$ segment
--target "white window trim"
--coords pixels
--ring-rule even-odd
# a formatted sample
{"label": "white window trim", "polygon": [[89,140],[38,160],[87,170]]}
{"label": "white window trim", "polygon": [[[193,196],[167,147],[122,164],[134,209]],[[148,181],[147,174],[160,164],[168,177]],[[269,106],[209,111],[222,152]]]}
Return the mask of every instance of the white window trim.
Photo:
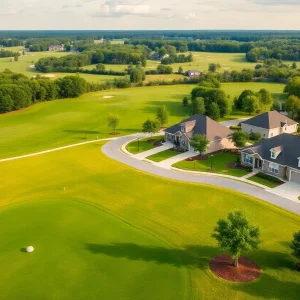
{"label": "white window trim", "polygon": [[277,174],[279,174],[279,164],[278,164],[271,162],[270,161],[268,169],[270,173]]}
{"label": "white window trim", "polygon": [[276,159],[276,152],[273,150],[271,150],[271,157],[272,159]]}

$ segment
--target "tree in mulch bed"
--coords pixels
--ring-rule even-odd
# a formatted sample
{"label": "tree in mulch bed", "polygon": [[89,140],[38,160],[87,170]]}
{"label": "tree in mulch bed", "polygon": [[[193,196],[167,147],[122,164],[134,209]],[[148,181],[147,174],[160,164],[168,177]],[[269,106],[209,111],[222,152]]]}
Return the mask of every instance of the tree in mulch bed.
{"label": "tree in mulch bed", "polygon": [[[219,277],[228,280],[241,282],[252,281],[260,276],[260,268],[253,262],[244,256],[240,258],[241,254],[257,249],[260,243],[260,232],[258,227],[251,225],[249,220],[243,212],[239,211],[230,212],[226,220],[222,219],[219,220],[212,236],[214,238],[218,241],[218,243],[221,248],[230,252],[232,259],[227,255],[216,256],[210,263],[210,267],[213,273]],[[241,265],[239,268],[239,261]]]}
{"label": "tree in mulch bed", "polygon": [[[293,253],[292,253],[294,257],[300,260],[300,235],[300,231],[298,232],[293,235],[294,237],[293,242],[292,240],[291,248],[293,251]],[[300,271],[300,261],[296,264],[297,269]]]}

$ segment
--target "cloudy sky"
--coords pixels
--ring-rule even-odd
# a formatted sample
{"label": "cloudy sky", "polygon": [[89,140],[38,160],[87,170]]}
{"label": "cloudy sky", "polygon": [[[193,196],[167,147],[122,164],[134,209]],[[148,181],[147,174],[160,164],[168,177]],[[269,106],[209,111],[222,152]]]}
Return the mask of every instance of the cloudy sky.
{"label": "cloudy sky", "polygon": [[300,30],[300,0],[179,0],[0,0],[0,29],[96,29],[100,30],[111,29],[127,30],[142,29],[272,29],[276,30],[283,29]]}

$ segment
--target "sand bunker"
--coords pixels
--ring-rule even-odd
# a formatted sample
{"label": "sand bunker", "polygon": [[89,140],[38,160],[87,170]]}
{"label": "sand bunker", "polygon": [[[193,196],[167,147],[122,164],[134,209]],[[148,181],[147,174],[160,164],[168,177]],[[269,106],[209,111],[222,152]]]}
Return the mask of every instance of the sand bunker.
{"label": "sand bunker", "polygon": [[104,99],[109,99],[115,97],[113,96],[103,96]]}
{"label": "sand bunker", "polygon": [[35,69],[35,65],[33,64],[29,66],[29,68],[34,69]]}

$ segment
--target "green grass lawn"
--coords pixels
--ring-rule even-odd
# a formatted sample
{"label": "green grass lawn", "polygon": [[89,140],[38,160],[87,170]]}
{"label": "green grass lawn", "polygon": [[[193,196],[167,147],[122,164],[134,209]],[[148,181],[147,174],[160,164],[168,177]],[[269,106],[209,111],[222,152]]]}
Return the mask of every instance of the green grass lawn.
{"label": "green grass lawn", "polygon": [[146,157],[146,159],[156,162],[160,162],[172,157],[179,155],[181,153],[174,151],[170,150],[167,150],[160,152],[150,156]]}
{"label": "green grass lawn", "polygon": [[[228,190],[205,185],[181,183],[145,174],[111,160],[100,153],[101,142],[19,160],[0,163],[0,210],[1,230],[0,265],[1,269],[0,278],[1,300],[62,299],[123,299],[168,299],[172,300],[209,299],[245,299],[249,300],[272,299],[298,299],[300,291],[300,277],[295,268],[296,259],[292,258],[289,246],[293,233],[299,230],[300,217],[247,196]],[[216,278],[209,269],[208,265],[211,258],[223,252],[211,235],[219,218],[225,218],[233,209],[242,209],[261,230],[261,249],[246,255],[262,267],[262,276],[250,284],[233,284]],[[37,249],[30,255],[19,250],[31,244]]]}
{"label": "green grass lawn", "polygon": [[[122,135],[140,132],[142,127],[142,123],[149,118],[155,118],[157,108],[161,105],[166,105],[170,115],[167,127],[174,124],[189,116],[191,107],[182,107],[182,98],[190,93],[194,85],[178,85],[174,86],[165,86],[136,88],[112,90],[86,94],[76,99],[64,99],[36,104],[22,111],[0,115],[0,129],[1,133],[0,146],[0,158],[25,154],[51,148],[85,141],[85,130],[87,134],[87,140],[110,137],[111,130],[107,125],[107,118],[110,113],[118,113],[121,117],[118,131]],[[244,84],[237,83],[228,85],[224,83],[224,89],[229,93],[238,90],[234,86],[242,86],[242,88],[251,88],[258,90],[265,85],[256,83]],[[222,120],[227,120],[247,117],[247,114],[234,111],[232,115],[226,117]],[[284,85],[277,84],[265,84],[266,88],[282,89]],[[114,96],[111,98],[103,98],[108,96]]]}
{"label": "green grass lawn", "polygon": [[[173,165],[175,167],[181,169],[194,171],[205,172],[209,172],[240,177],[248,174],[248,172],[244,170],[240,169],[232,169],[227,166],[229,163],[236,162],[238,156],[230,153],[217,153],[213,154],[213,158],[210,154],[207,160],[188,161],[184,160]],[[213,170],[211,170],[211,163],[213,167]]]}
{"label": "green grass lawn", "polygon": [[249,180],[266,186],[270,188],[274,188],[278,186],[278,183],[277,183],[272,180],[270,180],[266,178],[262,178],[256,175],[254,176],[253,176],[247,179]]}
{"label": "green grass lawn", "polygon": [[[79,98],[75,99],[64,99],[36,104],[22,111],[3,115],[0,115],[0,129],[1,133],[0,146],[0,158],[28,153],[64,145],[81,142],[85,141],[85,130],[87,133],[87,140],[91,140],[99,138],[112,137],[110,134],[111,130],[107,125],[108,123],[107,118],[110,113],[118,113],[121,117],[120,126],[116,129],[121,135],[130,134],[141,132],[143,123],[149,118],[154,120],[157,109],[160,105],[166,105],[170,114],[167,126],[178,122],[189,113],[189,108],[182,107],[182,98],[190,92],[193,86],[189,85],[182,85],[178,86],[170,86],[150,87],[123,89],[112,90],[86,94]],[[114,96],[111,98],[104,98],[108,96]]]}
{"label": "green grass lawn", "polygon": [[130,143],[126,146],[126,150],[133,154],[137,154],[143,152],[153,149],[155,147],[154,145],[155,141],[164,141],[164,137],[162,136],[154,136],[152,137],[148,137],[144,139],[140,139],[139,141],[134,141]]}

